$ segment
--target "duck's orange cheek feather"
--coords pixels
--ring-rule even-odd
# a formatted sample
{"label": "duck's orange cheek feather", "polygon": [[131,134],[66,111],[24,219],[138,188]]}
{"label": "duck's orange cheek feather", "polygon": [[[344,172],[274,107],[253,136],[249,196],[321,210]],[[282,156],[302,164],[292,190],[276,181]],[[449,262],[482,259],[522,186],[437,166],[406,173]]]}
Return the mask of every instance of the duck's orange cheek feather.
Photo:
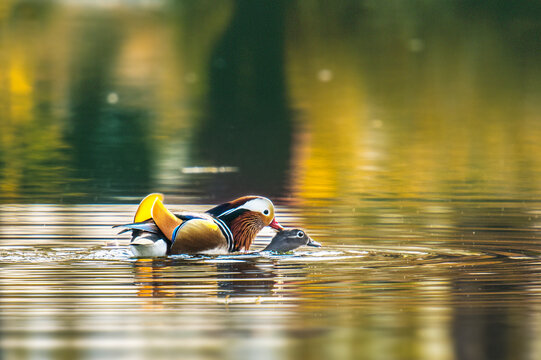
{"label": "duck's orange cheek feather", "polygon": [[252,214],[243,214],[231,222],[230,226],[235,240],[235,251],[245,250],[249,250],[250,246],[258,232],[266,225],[259,216]]}

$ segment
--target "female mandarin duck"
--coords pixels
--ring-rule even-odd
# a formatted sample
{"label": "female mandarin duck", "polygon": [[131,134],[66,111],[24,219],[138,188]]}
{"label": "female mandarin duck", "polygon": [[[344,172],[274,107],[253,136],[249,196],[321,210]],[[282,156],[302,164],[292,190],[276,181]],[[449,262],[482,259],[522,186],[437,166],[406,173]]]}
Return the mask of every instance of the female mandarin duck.
{"label": "female mandarin duck", "polygon": [[170,254],[216,254],[248,250],[258,232],[268,225],[277,230],[283,230],[282,226],[277,222],[274,216],[274,206],[269,199],[258,196],[245,196],[217,206],[203,213],[182,212],[177,214],[171,213],[163,204],[163,194],[150,194],[141,201],[134,218],[134,223],[120,226],[124,228],[121,232],[132,230],[132,238],[129,246],[136,257],[149,257],[164,256]]}
{"label": "female mandarin duck", "polygon": [[262,251],[269,251],[279,253],[288,252],[298,248],[302,246],[321,247],[321,244],[317,242],[310,238],[306,232],[301,229],[295,229],[285,229],[280,231],[275,235],[271,241]]}

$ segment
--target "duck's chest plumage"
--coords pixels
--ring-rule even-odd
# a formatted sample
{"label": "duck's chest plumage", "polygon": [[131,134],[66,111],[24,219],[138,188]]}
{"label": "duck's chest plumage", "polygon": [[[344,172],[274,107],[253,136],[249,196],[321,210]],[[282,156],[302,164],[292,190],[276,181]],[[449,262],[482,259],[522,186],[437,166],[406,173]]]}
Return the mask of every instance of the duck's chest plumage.
{"label": "duck's chest plumage", "polygon": [[233,250],[234,246],[234,241],[230,229],[222,222],[218,219],[214,219],[209,217],[199,217],[190,219],[177,226],[172,236],[174,240],[171,247],[171,254],[193,253],[214,254],[224,254]]}

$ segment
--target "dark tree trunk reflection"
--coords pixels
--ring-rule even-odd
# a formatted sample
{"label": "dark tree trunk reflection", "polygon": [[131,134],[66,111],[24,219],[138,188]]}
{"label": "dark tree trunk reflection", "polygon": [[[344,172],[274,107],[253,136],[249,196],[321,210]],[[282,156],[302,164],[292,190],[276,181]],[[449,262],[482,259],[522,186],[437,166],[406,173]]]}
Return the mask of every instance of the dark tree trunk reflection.
{"label": "dark tree trunk reflection", "polygon": [[72,167],[75,177],[81,180],[78,184],[74,184],[75,189],[81,187],[81,193],[100,201],[111,197],[106,195],[125,195],[132,196],[137,193],[144,194],[150,183],[150,154],[146,132],[147,115],[145,111],[129,108],[115,98],[121,95],[115,94],[113,71],[121,42],[122,34],[113,18],[107,18],[101,21],[96,21],[84,26],[76,38],[78,43],[74,46],[77,55],[72,61],[70,91],[70,120],[67,132],[67,140],[71,148]]}
{"label": "dark tree trunk reflection", "polygon": [[197,134],[196,151],[202,162],[210,165],[239,167],[237,173],[219,177],[214,177],[211,192],[218,194],[226,191],[228,195],[248,193],[277,194],[282,192],[289,164],[291,139],[291,120],[287,105],[284,66],[284,1],[250,1],[240,0],[235,3],[234,13],[229,26],[213,50],[209,66],[209,101],[208,112]]}

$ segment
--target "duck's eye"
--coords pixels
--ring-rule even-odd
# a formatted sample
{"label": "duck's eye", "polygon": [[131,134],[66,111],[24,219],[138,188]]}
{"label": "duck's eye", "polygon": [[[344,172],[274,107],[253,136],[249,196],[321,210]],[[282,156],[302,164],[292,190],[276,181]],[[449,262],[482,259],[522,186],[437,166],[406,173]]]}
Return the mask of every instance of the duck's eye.
{"label": "duck's eye", "polygon": [[304,237],[304,232],[300,231],[297,233],[297,237],[301,238]]}
{"label": "duck's eye", "polygon": [[263,214],[267,216],[268,214],[269,216],[270,211],[267,209],[266,208],[263,212]]}

